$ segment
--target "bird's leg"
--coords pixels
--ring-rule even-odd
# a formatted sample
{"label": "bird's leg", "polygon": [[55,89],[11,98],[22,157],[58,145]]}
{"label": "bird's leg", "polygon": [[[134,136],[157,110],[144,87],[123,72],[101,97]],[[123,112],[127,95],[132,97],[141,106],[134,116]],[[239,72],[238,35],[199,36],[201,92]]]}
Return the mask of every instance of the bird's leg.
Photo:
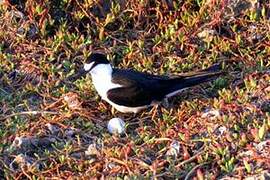
{"label": "bird's leg", "polygon": [[132,115],[127,118],[127,121],[131,121],[137,118],[138,117],[138,113],[132,113]]}
{"label": "bird's leg", "polygon": [[157,110],[159,119],[163,119],[163,117],[162,106],[161,105],[157,105]]}
{"label": "bird's leg", "polygon": [[115,116],[115,109],[112,105],[111,112],[112,116]]}
{"label": "bird's leg", "polygon": [[160,104],[156,104],[153,108],[153,114],[151,119],[152,119],[153,121],[156,116],[157,115],[159,119],[162,119],[162,108]]}
{"label": "bird's leg", "polygon": [[169,98],[164,98],[162,102],[161,101],[161,105],[165,108],[168,109],[170,106],[168,99]]}

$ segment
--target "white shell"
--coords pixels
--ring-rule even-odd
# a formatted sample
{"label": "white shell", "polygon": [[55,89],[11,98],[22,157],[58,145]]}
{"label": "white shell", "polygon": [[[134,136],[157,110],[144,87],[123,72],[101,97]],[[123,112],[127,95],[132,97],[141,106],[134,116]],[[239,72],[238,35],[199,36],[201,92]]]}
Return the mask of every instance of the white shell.
{"label": "white shell", "polygon": [[109,120],[107,127],[108,131],[112,134],[123,134],[125,131],[125,123],[122,119],[118,118],[111,118],[113,119]]}

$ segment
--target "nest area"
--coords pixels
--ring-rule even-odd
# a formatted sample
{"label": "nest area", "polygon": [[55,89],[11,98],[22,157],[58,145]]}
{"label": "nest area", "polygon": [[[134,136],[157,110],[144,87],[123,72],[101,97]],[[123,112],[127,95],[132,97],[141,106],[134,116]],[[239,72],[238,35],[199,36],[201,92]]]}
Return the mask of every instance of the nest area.
{"label": "nest area", "polygon": [[[0,9],[0,179],[50,178],[55,177],[65,179],[72,177],[123,178],[189,179],[232,178],[242,179],[247,177],[268,179],[269,175],[270,128],[269,123],[270,86],[269,61],[269,28],[270,6],[266,1],[233,0],[192,1],[121,0],[117,1],[102,0],[92,1],[70,0],[48,1],[13,0],[2,2]],[[154,74],[178,74],[209,67],[214,64],[224,62],[223,67],[229,74],[210,83],[184,91],[181,95],[170,99],[170,106],[160,113],[155,109],[148,109],[135,116],[111,110],[111,106],[100,99],[87,76],[69,84],[59,82],[78,72],[84,60],[93,51],[103,51],[115,67],[133,69]],[[111,135],[107,129],[107,122],[113,117],[121,117],[126,123],[126,132],[120,136]]]}

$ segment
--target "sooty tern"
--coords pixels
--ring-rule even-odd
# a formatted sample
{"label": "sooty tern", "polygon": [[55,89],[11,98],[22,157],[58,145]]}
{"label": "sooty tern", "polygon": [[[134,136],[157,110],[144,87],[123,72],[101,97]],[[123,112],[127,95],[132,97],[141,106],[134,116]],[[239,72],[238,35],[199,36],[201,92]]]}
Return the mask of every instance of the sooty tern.
{"label": "sooty tern", "polygon": [[[84,74],[91,73],[92,81],[96,90],[101,97],[119,111],[125,113],[131,112],[136,113],[143,109],[154,105],[160,102],[164,99],[166,99],[177,94],[184,89],[193,86],[212,80],[218,77],[222,72],[218,70],[215,65],[207,69],[187,75],[182,75],[172,78],[165,76],[161,76],[148,74],[127,69],[121,69],[113,68],[105,55],[98,53],[92,53],[87,59],[83,67]],[[81,77],[82,72],[75,77],[77,78]]]}

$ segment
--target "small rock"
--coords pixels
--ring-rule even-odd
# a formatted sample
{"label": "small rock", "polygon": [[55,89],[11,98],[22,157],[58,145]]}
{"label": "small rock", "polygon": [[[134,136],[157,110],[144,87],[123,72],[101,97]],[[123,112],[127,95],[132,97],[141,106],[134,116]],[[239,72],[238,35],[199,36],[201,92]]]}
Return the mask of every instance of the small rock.
{"label": "small rock", "polygon": [[217,33],[215,30],[209,29],[204,29],[204,30],[199,33],[198,32],[198,37],[204,41],[207,42],[212,41],[214,37]]}
{"label": "small rock", "polygon": [[221,136],[222,135],[223,135],[225,131],[226,133],[227,129],[225,126],[222,126],[218,128],[218,130]]}
{"label": "small rock", "polygon": [[68,107],[72,110],[81,109],[81,102],[80,102],[78,94],[71,92],[68,93],[63,96],[64,101],[67,103]]}
{"label": "small rock", "polygon": [[58,127],[55,125],[48,123],[46,125],[48,129],[51,133],[52,134],[58,134],[59,130],[60,131],[59,127]]}
{"label": "small rock", "polygon": [[255,146],[258,151],[261,152],[268,146],[270,146],[270,140],[265,140],[267,141],[263,141],[258,144]]}
{"label": "small rock", "polygon": [[241,158],[244,157],[250,157],[254,156],[254,152],[252,150],[248,150],[248,151],[241,152],[239,155]]}
{"label": "small rock", "polygon": [[11,147],[20,148],[24,145],[25,146],[29,146],[31,143],[29,139],[30,138],[24,137],[16,137],[13,142],[11,146]]}
{"label": "small rock", "polygon": [[94,155],[99,155],[100,153],[100,149],[96,143],[92,143],[94,144],[90,144],[88,147],[87,151],[85,151],[85,154],[89,156]]}
{"label": "small rock", "polygon": [[112,169],[118,166],[113,162],[109,162],[106,167],[108,169]]}
{"label": "small rock", "polygon": [[173,141],[170,146],[169,150],[166,152],[166,156],[170,156],[177,157],[180,151],[180,143],[177,141]]}
{"label": "small rock", "polygon": [[202,118],[210,118],[210,120],[213,120],[221,116],[220,113],[220,111],[218,110],[213,110],[215,109],[211,110],[206,110],[206,112],[202,114]]}

